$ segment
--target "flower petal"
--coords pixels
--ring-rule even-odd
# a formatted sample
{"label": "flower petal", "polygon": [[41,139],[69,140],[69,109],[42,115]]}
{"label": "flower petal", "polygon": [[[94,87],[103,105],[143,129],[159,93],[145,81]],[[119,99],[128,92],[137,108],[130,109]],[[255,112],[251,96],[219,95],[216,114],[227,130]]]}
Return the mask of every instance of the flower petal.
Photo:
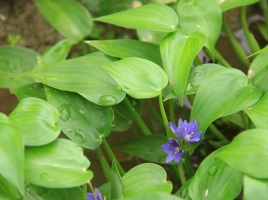
{"label": "flower petal", "polygon": [[95,196],[91,193],[87,193],[86,198],[86,200],[95,200],[94,197]]}
{"label": "flower petal", "polygon": [[170,129],[171,129],[173,133],[175,133],[177,128],[175,124],[171,122],[169,122]]}
{"label": "flower petal", "polygon": [[161,147],[164,152],[168,154],[174,151],[172,147],[173,147],[170,143],[166,143],[161,146]]}
{"label": "flower petal", "polygon": [[174,158],[175,156],[175,152],[171,152],[173,153],[170,153],[167,157],[165,162],[167,163],[171,162]]}
{"label": "flower petal", "polygon": [[174,157],[174,161],[177,163],[180,162],[181,159],[184,152],[183,151],[182,149],[180,152],[176,153]]}

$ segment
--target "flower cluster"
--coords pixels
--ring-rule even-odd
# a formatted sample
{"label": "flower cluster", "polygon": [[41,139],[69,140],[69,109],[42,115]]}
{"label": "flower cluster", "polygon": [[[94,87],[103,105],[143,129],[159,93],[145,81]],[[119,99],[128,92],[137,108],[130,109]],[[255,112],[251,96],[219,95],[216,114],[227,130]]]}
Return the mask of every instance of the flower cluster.
{"label": "flower cluster", "polygon": [[102,200],[102,197],[98,189],[96,187],[95,190],[95,197],[94,194],[90,193],[87,193],[86,200]]}
{"label": "flower cluster", "polygon": [[[184,141],[188,143],[193,142],[199,142],[202,131],[198,131],[198,125],[197,121],[193,121],[188,123],[187,122],[186,120],[179,119],[177,127],[173,122],[169,122],[169,125],[172,131],[177,137],[180,141]],[[177,140],[170,138],[168,142],[162,145],[162,149],[165,153],[169,154],[168,155],[166,159],[167,164],[173,160],[177,163],[180,162],[181,159],[184,152],[183,148],[182,148],[180,143]]]}

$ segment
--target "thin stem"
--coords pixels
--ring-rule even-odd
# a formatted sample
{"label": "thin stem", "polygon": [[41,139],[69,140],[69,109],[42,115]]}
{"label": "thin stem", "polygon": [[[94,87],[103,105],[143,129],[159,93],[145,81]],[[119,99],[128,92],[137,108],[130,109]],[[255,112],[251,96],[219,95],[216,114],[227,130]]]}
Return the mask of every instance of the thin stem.
{"label": "thin stem", "polygon": [[89,54],[88,53],[87,47],[84,41],[81,42],[82,52],[83,55]]}
{"label": "thin stem", "polygon": [[219,61],[222,65],[228,68],[232,68],[232,67],[222,56],[215,48],[214,56],[215,60]]}
{"label": "thin stem", "polygon": [[146,98],[146,102],[150,110],[156,118],[159,123],[163,125],[164,125],[161,117],[159,114],[152,105],[150,101],[147,99]]}
{"label": "thin stem", "polygon": [[167,135],[168,138],[172,138],[172,137],[173,133],[172,135],[170,128],[169,127],[168,121],[164,107],[162,97],[162,93],[160,93],[159,98],[159,104],[160,110],[164,124],[164,125]]}
{"label": "thin stem", "polygon": [[197,55],[194,59],[194,65],[195,67],[201,65],[202,63],[198,57]]}
{"label": "thin stem", "polygon": [[190,161],[188,156],[187,155],[183,158],[185,159],[185,164],[184,162],[185,166],[185,169],[188,176],[188,178],[190,178],[194,175],[195,171],[193,168],[193,167]]}
{"label": "thin stem", "polygon": [[249,60],[247,59],[247,55],[245,51],[240,44],[236,39],[233,34],[227,23],[227,21],[223,15],[223,29],[225,30],[225,34],[226,33],[229,40],[236,54],[242,63],[248,67],[250,64]]}
{"label": "thin stem", "polygon": [[83,184],[85,185],[82,185],[82,200],[86,200],[87,188],[87,184]]}
{"label": "thin stem", "polygon": [[268,9],[267,0],[260,0],[259,4],[260,2],[260,8],[262,9],[264,17],[265,17],[265,21],[267,34],[268,36]]}
{"label": "thin stem", "polygon": [[211,130],[209,131],[212,131],[214,135],[220,139],[220,140],[224,141],[228,141],[228,140],[217,128],[214,124],[210,124],[208,128]]}
{"label": "thin stem", "polygon": [[184,171],[184,169],[182,161],[179,163],[178,164],[178,170],[180,178],[181,183],[183,186],[186,182],[186,179]]}
{"label": "thin stem", "polygon": [[90,190],[91,190],[94,197],[94,199],[96,199],[95,192],[92,184],[89,180],[89,182],[87,182],[89,186]]}
{"label": "thin stem", "polygon": [[249,129],[249,124],[246,116],[244,112],[242,111],[239,112],[239,113],[241,117],[243,124],[243,126],[245,130]]}
{"label": "thin stem", "polygon": [[102,140],[102,144],[111,160],[113,160],[113,158],[116,162],[116,164],[118,168],[120,174],[122,177],[125,173],[124,169],[122,167],[118,161],[116,157],[110,147],[105,138],[103,136]]}
{"label": "thin stem", "polygon": [[100,146],[96,148],[96,153],[98,157],[102,168],[106,179],[108,183],[109,182],[111,181],[111,179],[110,167],[106,159],[103,154],[101,149]]}
{"label": "thin stem", "polygon": [[260,50],[260,49],[259,45],[254,37],[250,32],[248,28],[246,16],[246,6],[243,6],[241,9],[241,22],[244,32],[244,33],[246,37],[250,48],[252,53],[254,53]]}
{"label": "thin stem", "polygon": [[130,102],[126,96],[124,100],[125,101],[123,101],[128,108],[132,115],[134,119],[137,123],[141,129],[144,135],[152,135],[152,134],[149,129],[146,125],[141,117],[135,109]]}

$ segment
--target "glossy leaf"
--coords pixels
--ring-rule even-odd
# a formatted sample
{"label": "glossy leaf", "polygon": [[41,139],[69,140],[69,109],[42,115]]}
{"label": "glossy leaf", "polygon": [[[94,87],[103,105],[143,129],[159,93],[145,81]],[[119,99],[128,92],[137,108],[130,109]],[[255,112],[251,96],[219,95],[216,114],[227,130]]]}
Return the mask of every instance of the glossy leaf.
{"label": "glossy leaf", "polygon": [[69,200],[81,200],[82,198],[82,192],[80,188],[78,187],[72,188],[58,189],[54,189],[41,187],[31,184],[27,184],[25,188],[25,200]]}
{"label": "glossy leaf", "polygon": [[45,101],[34,97],[29,97],[31,98],[26,98],[20,101],[19,103],[9,116],[11,124],[15,126],[20,129],[23,135],[25,145],[33,146],[37,146],[47,144],[51,142],[57,138],[61,130],[59,126],[55,124],[59,117],[59,113],[56,108],[51,105]]}
{"label": "glossy leaf", "polygon": [[180,198],[173,195],[163,194],[164,193],[152,192],[154,193],[150,192],[152,193],[139,194],[128,198],[120,199],[117,200],[138,200],[145,199],[143,200],[147,199],[150,200],[148,199],[157,200],[184,200]]}
{"label": "glossy leaf", "polygon": [[51,188],[63,188],[79,186],[91,180],[93,176],[93,172],[85,170],[91,165],[89,161],[84,155],[81,147],[69,140],[63,139],[57,139],[57,140],[47,145],[38,147],[30,147],[25,150],[25,181],[40,186]]}
{"label": "glossy leaf", "polygon": [[183,103],[183,97],[187,86],[187,82],[190,68],[195,57],[200,50],[201,50],[205,43],[205,37],[202,33],[198,32],[194,32],[188,35],[182,30],[178,30],[177,32],[171,33],[164,38],[161,43],[160,48],[163,64],[164,69],[168,76],[169,81],[173,88],[173,90],[178,97],[181,104]]}
{"label": "glossy leaf", "polygon": [[37,58],[38,54],[35,52],[26,48],[17,46],[7,46],[5,47],[1,47],[0,50],[0,85],[1,87],[10,88],[15,88],[20,87],[27,84],[35,82],[33,79],[26,77],[22,77],[18,76],[20,73],[32,70],[37,62]]}
{"label": "glossy leaf", "polygon": [[257,87],[261,89],[265,92],[268,92],[268,87],[267,83],[268,79],[267,75],[268,73],[268,64],[267,66],[261,69],[251,80],[252,84]]}
{"label": "glossy leaf", "polygon": [[234,169],[221,160],[217,158],[217,152],[214,152],[204,159],[199,166],[196,172],[189,185],[189,192],[192,199],[197,200],[209,199],[213,200],[217,199],[218,200],[235,199],[240,193],[242,189],[242,179],[243,175],[238,171]]}
{"label": "glossy leaf", "polygon": [[108,55],[119,58],[136,57],[143,58],[153,62],[162,67],[162,63],[160,55],[160,51],[158,46],[150,43],[144,42],[138,40],[122,39],[118,39],[116,40],[100,40],[86,41],[86,43],[94,47]]}
{"label": "glossy leaf", "polygon": [[202,64],[204,65],[197,66],[191,69],[189,74],[188,83],[185,93],[187,95],[191,94],[195,94],[199,86],[208,75],[212,72],[219,69],[224,68],[223,66],[216,64]]}
{"label": "glossy leaf", "polygon": [[259,1],[260,0],[215,0],[220,6],[222,10],[222,12],[223,12],[227,10],[238,7],[247,5],[255,3]]}
{"label": "glossy leaf", "polygon": [[153,31],[147,30],[139,30],[141,29],[137,30],[137,33],[139,40],[146,42],[149,42],[157,45],[161,45],[160,44],[162,40],[168,33],[166,32]]}
{"label": "glossy leaf", "polygon": [[51,64],[65,60],[67,56],[72,45],[72,42],[66,39],[58,42],[46,52],[45,53],[42,57],[42,61],[46,63]]}
{"label": "glossy leaf", "polygon": [[257,102],[253,105],[244,110],[250,118],[254,124],[257,128],[261,128],[268,129],[268,112],[267,108],[268,102],[268,93],[265,93],[258,102]]}
{"label": "glossy leaf", "polygon": [[120,150],[129,154],[148,161],[163,164],[165,164],[165,160],[167,155],[162,151],[161,146],[162,145],[167,142],[167,138],[163,136],[143,136],[139,137],[133,138],[125,142],[121,143],[118,145],[114,146],[115,148]]}
{"label": "glossy leaf", "polygon": [[68,39],[73,40],[77,42],[81,41],[85,36],[89,35],[92,27],[92,19],[88,11],[82,5],[77,2],[73,0],[59,0],[55,1],[51,0],[35,0],[35,3],[40,12],[47,21],[58,31],[64,36]]}
{"label": "glossy leaf", "polygon": [[178,17],[174,10],[170,7],[164,4],[159,3],[150,4],[144,5],[140,7],[124,11],[119,12],[105,16],[100,17],[93,19],[96,21],[108,23],[127,28],[138,29],[152,30],[156,31],[169,32],[175,31],[177,29],[178,21]]}
{"label": "glossy leaf", "polygon": [[109,135],[111,131],[111,124],[113,120],[113,113],[110,107],[102,107],[88,101],[79,95],[75,93],[68,92],[57,90],[52,88],[46,87],[45,89],[47,96],[48,102],[55,106],[58,110],[60,114],[60,118],[58,122],[61,128],[65,135],[71,139],[71,140],[85,148],[93,149],[99,146],[102,141],[101,137],[104,137]]}
{"label": "glossy leaf", "polygon": [[117,168],[115,160],[114,159],[112,163],[111,174],[111,199],[125,198],[124,197],[124,196],[122,192],[123,188],[123,183],[121,177]]}
{"label": "glossy leaf", "polygon": [[253,61],[250,66],[250,68],[248,74],[249,78],[252,78],[257,74],[263,69],[267,66],[268,60],[268,51],[263,51],[265,52],[260,53]]}
{"label": "glossy leaf", "polygon": [[222,17],[222,12],[220,7],[215,0],[180,0],[177,6],[176,10],[178,14],[180,20],[179,27],[184,30],[189,34],[196,31],[203,33],[206,37],[206,41],[205,45],[210,51],[212,55],[214,55],[215,47],[217,41],[219,37],[221,31]]}
{"label": "glossy leaf", "polygon": [[10,124],[9,123],[1,122],[0,125],[0,156],[1,162],[0,169],[0,173],[3,178],[14,186],[22,196],[24,192],[24,175],[23,170],[24,170],[23,166],[24,160],[24,149],[23,138],[22,134],[19,129],[18,129]]}
{"label": "glossy leaf", "polygon": [[163,69],[154,63],[144,59],[133,57],[128,57],[130,58],[125,58],[116,62],[104,63],[99,64],[104,70],[108,72],[127,94],[134,98],[140,99],[141,98],[149,98],[157,96],[160,94],[162,89],[166,86],[168,82],[167,77]]}
{"label": "glossy leaf", "polygon": [[256,199],[263,200],[268,199],[268,180],[256,179],[250,177],[245,175],[244,178],[244,189],[243,200],[249,200]]}
{"label": "glossy leaf", "polygon": [[[221,117],[229,115],[244,109],[248,107],[258,101],[262,94],[261,90],[253,86],[247,84],[247,77],[240,71],[236,69],[231,69],[226,68],[222,69],[219,69],[211,73],[203,82],[199,87],[197,91],[191,114],[191,120],[189,121],[197,120],[199,124],[199,130],[205,131],[208,126],[215,120]],[[202,134],[202,138],[205,136]]]}
{"label": "glossy leaf", "polygon": [[24,75],[26,76],[30,76],[36,79],[49,86],[53,87],[57,89],[69,91],[78,93],[90,101],[96,104],[103,105],[107,106],[116,104],[123,100],[125,96],[125,92],[123,91],[109,74],[97,65],[92,63],[88,60],[87,56],[83,56],[75,59],[72,59],[60,62],[50,65],[47,67],[39,68]]}
{"label": "glossy leaf", "polygon": [[143,163],[145,164],[141,164],[134,167],[125,174],[122,178],[124,184],[123,193],[125,197],[125,198],[134,196],[137,194],[141,194],[153,192],[158,191],[156,192],[168,194],[172,191],[172,184],[171,182],[166,180],[167,179],[167,175],[165,169],[160,166],[156,164],[150,163]]}
{"label": "glossy leaf", "polygon": [[253,178],[268,179],[268,173],[267,169],[268,165],[268,153],[267,149],[268,135],[268,131],[265,129],[252,129],[243,132],[236,136],[232,142],[225,148],[219,152],[218,157],[227,163],[227,164],[246,175],[253,177]]}

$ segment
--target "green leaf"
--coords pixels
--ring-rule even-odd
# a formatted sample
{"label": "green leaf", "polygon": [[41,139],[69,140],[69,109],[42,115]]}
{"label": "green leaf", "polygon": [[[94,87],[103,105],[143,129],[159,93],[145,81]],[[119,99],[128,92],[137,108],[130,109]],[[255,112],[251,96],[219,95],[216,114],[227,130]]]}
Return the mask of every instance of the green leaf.
{"label": "green leaf", "polygon": [[23,165],[24,161],[24,147],[22,133],[17,128],[12,126],[11,124],[3,122],[1,122],[0,125],[0,158],[1,162],[0,169],[0,173],[3,178],[14,186],[22,196],[24,192],[24,185],[23,187],[24,181]]}
{"label": "green leaf", "polygon": [[245,175],[244,178],[244,189],[243,200],[250,200],[254,199],[263,200],[268,199],[268,180],[256,179],[253,178]]}
{"label": "green leaf", "polygon": [[52,64],[57,62],[65,60],[67,56],[72,45],[72,42],[66,39],[65,39],[58,42],[43,55],[41,59],[42,59],[42,61],[48,64]]}
{"label": "green leaf", "polygon": [[58,31],[64,36],[68,39],[74,40],[76,42],[80,41],[91,32],[92,24],[92,19],[88,11],[79,3],[73,0],[56,0],[58,1],[50,0],[35,0],[35,3],[43,17]]}
{"label": "green leaf", "polygon": [[268,153],[267,149],[268,137],[268,130],[262,129],[252,129],[243,132],[236,136],[232,142],[225,148],[219,152],[218,157],[224,161],[229,165],[239,171],[240,171],[246,175],[250,176],[254,178],[267,179],[268,177],[268,173],[267,169],[268,165]]}
{"label": "green leaf", "polygon": [[189,34],[193,32],[198,31],[202,33],[206,36],[206,41],[205,45],[210,51],[212,55],[214,55],[215,47],[217,41],[219,37],[221,31],[222,19],[222,12],[220,7],[215,0],[180,0],[177,6],[176,10],[178,14],[180,20],[179,27],[184,30]]}
{"label": "green leaf", "polygon": [[0,85],[1,87],[10,88],[15,88],[20,87],[27,84],[35,82],[33,79],[27,77],[23,77],[17,76],[21,73],[24,72],[29,71],[34,68],[35,65],[37,61],[37,56],[39,55],[35,52],[26,48],[21,47],[17,46],[9,46],[5,47],[1,47],[0,50]]}
{"label": "green leaf", "polygon": [[120,200],[139,200],[143,199],[146,200],[144,199],[157,200],[184,200],[180,198],[173,195],[171,195],[160,193],[154,191],[153,193],[139,194],[128,198],[122,199],[117,199]]}
{"label": "green leaf", "polygon": [[261,97],[262,98],[253,105],[244,110],[250,118],[254,124],[257,128],[261,128],[268,129],[268,112],[267,108],[268,102],[268,93],[266,93]]}
{"label": "green leaf", "polygon": [[25,190],[25,195],[24,199],[27,200],[71,200],[81,200],[82,198],[82,192],[80,188],[78,187],[73,188],[57,189],[45,188],[33,185],[34,184],[27,184]]}
{"label": "green leaf", "polygon": [[160,48],[163,64],[164,69],[168,76],[169,81],[172,86],[174,91],[178,98],[181,104],[183,103],[183,97],[186,89],[189,72],[193,61],[199,51],[201,50],[205,43],[205,36],[200,32],[194,32],[188,35],[182,30],[178,30],[177,32],[171,33],[164,38],[161,43]]}
{"label": "green leaf", "polygon": [[52,88],[46,87],[45,89],[47,96],[48,102],[55,106],[58,110],[60,114],[60,118],[58,122],[62,130],[70,139],[76,143],[80,144],[83,148],[93,149],[99,146],[102,141],[101,137],[105,137],[109,135],[112,129],[111,124],[113,120],[113,113],[111,109],[112,108],[99,106],[95,104],[88,101],[79,95],[75,93],[68,92],[57,90]]}
{"label": "green leaf", "polygon": [[247,5],[255,3],[259,1],[260,0],[215,0],[220,6],[222,10],[222,12],[223,12],[227,10],[238,7]]}
{"label": "green leaf", "polygon": [[40,99],[42,99],[46,101],[46,97],[44,89],[44,85],[41,83],[31,83],[33,84],[28,84],[18,88],[15,88],[11,89],[11,93],[16,95],[16,97],[20,100],[21,100],[28,97],[36,97]]}
{"label": "green leaf", "polygon": [[167,154],[164,153],[161,148],[161,145],[167,143],[167,138],[163,136],[139,136],[141,137],[136,137],[129,140],[125,142],[119,144],[113,147],[129,154],[148,161],[163,164],[165,164],[165,161]]}
{"label": "green leaf", "polygon": [[143,58],[153,62],[160,66],[162,66],[162,64],[159,47],[156,45],[150,43],[144,42],[137,40],[123,39],[119,39],[117,40],[102,40],[84,41],[88,44],[94,47],[108,55],[119,58],[136,57]]}
{"label": "green leaf", "polygon": [[113,159],[111,171],[111,199],[125,198],[124,197],[124,195],[122,193],[123,187],[123,183],[121,177],[117,168],[115,160]]}
{"label": "green leaf", "polygon": [[235,199],[240,193],[242,189],[242,179],[243,175],[238,171],[229,166],[221,160],[217,158],[218,151],[211,154],[203,160],[194,176],[191,181],[189,185],[189,192],[192,199],[197,200],[213,200],[217,199],[218,200]]}
{"label": "green leaf", "polygon": [[260,53],[253,61],[250,66],[250,68],[248,74],[249,78],[253,78],[256,75],[263,69],[267,66],[268,60],[268,51],[263,51],[265,52]]}
{"label": "green leaf", "polygon": [[57,140],[47,145],[38,147],[30,147],[25,150],[25,181],[40,186],[51,188],[63,188],[79,186],[91,180],[93,176],[93,172],[85,170],[89,167],[90,163],[89,161],[83,154],[82,148],[78,145],[69,140],[63,139],[57,139]]}
{"label": "green leaf", "polygon": [[69,91],[78,93],[90,101],[94,103],[99,105],[103,105],[107,106],[116,104],[123,100],[125,93],[108,73],[97,65],[90,62],[87,56],[81,57],[64,61],[53,64],[46,67],[39,68],[29,73],[25,74],[25,76],[30,76],[36,79],[49,86],[53,87],[57,89]]}
{"label": "green leaf", "polygon": [[[221,117],[229,115],[244,109],[258,101],[262,94],[261,90],[251,85],[247,85],[247,78],[244,73],[236,69],[225,68],[223,69],[219,69],[211,73],[203,82],[199,87],[197,91],[191,114],[191,120],[189,121],[197,120],[199,124],[199,130],[205,131],[210,124],[215,120]],[[202,134],[202,138],[205,136]]]}
{"label": "green leaf", "polygon": [[153,31],[147,30],[137,30],[137,33],[139,40],[146,42],[149,42],[157,45],[161,45],[160,44],[162,40],[168,33],[166,32]]}
{"label": "green leaf", "polygon": [[268,79],[267,75],[268,73],[268,64],[267,66],[261,69],[251,80],[253,85],[261,89],[265,92],[268,92],[268,87],[267,83]]}
{"label": "green leaf", "polygon": [[164,4],[158,3],[149,4],[136,8],[100,17],[93,19],[96,21],[108,23],[127,28],[138,29],[152,30],[156,31],[169,32],[175,31],[177,29],[178,21],[178,17],[174,10],[170,7]]}
{"label": "green leaf", "polygon": [[[122,132],[130,128],[134,120],[133,116],[125,103],[122,102],[118,104],[111,107],[114,113],[114,119],[112,122],[112,130],[118,132]],[[128,97],[128,98],[130,101],[135,110],[141,115],[142,113],[142,106],[140,101],[139,100]]]}
{"label": "green leaf", "polygon": [[188,190],[189,186],[190,183],[192,179],[191,177],[186,183],[181,186],[183,187],[179,187],[181,188],[175,193],[175,195],[184,199],[185,200],[192,200],[189,193],[189,188]]}
{"label": "green leaf", "polygon": [[195,94],[199,86],[206,78],[210,73],[214,71],[225,67],[222,66],[217,64],[202,64],[204,65],[197,66],[191,69],[189,74],[188,83],[185,93],[187,95],[191,94]]}
{"label": "green leaf", "polygon": [[168,82],[167,77],[163,69],[154,63],[144,59],[140,58],[133,57],[129,57],[115,62],[105,63],[98,63],[102,68],[107,71],[122,88],[127,94],[134,98],[141,99],[145,98],[149,98],[157,96],[160,94],[162,89],[164,89]]}
{"label": "green leaf", "polygon": [[158,191],[156,192],[169,194],[172,190],[172,184],[171,182],[166,180],[167,179],[167,175],[165,170],[160,166],[156,164],[150,163],[143,163],[145,164],[141,164],[134,167],[125,174],[122,178],[124,184],[123,193],[126,198],[129,197],[136,196],[134,195],[148,193]]}
{"label": "green leaf", "polygon": [[11,198],[18,198],[19,200],[20,196],[18,192],[15,187],[2,176],[0,174],[0,194],[1,200],[4,198],[1,197],[1,193],[2,194]]}
{"label": "green leaf", "polygon": [[57,138],[61,131],[59,126],[55,124],[59,117],[59,113],[56,108],[52,106],[47,102],[43,100],[32,97],[22,99],[19,103],[9,116],[11,124],[15,126],[20,129],[23,134],[24,140],[25,145],[33,146],[37,146],[47,144],[51,142]]}

